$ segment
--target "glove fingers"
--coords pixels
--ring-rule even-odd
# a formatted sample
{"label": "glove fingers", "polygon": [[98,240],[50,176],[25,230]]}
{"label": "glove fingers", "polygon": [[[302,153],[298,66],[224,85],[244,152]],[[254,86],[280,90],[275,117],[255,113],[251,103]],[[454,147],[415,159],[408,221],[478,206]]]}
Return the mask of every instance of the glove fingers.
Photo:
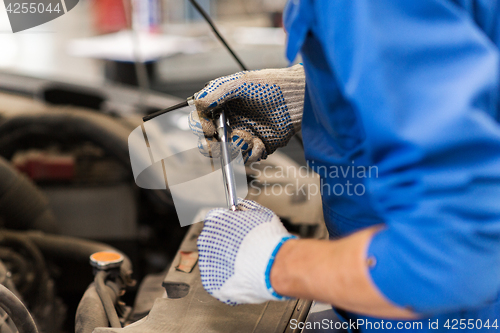
{"label": "glove fingers", "polygon": [[264,207],[262,206],[256,202],[251,200],[246,200],[239,198],[238,203],[238,208],[239,210],[244,211],[252,209],[258,209]]}
{"label": "glove fingers", "polygon": [[241,150],[242,154],[244,154],[253,148],[253,136],[249,133],[245,131],[241,130],[235,130],[231,132],[231,137],[230,141],[233,145],[233,149],[236,149]]}
{"label": "glove fingers", "polygon": [[204,137],[199,137],[198,142],[198,148],[201,154],[207,157],[216,158],[220,157],[220,145],[218,141],[214,138]]}
{"label": "glove fingers", "polygon": [[[275,215],[273,211],[268,208],[263,206],[256,202],[251,200],[245,200],[241,198],[238,198],[238,211],[242,212],[252,210],[261,211],[273,215]],[[219,219],[225,216],[232,216],[239,213],[231,211],[225,208],[216,208],[209,211],[205,217],[205,221],[214,221],[214,219]]]}
{"label": "glove fingers", "polygon": [[265,145],[263,143],[261,139],[253,137],[252,142],[252,148],[247,151],[244,156],[245,165],[246,164],[250,164],[254,162],[261,161],[259,160],[264,159],[267,157],[267,153],[265,149]]}
{"label": "glove fingers", "polygon": [[212,137],[216,134],[216,129],[214,123],[204,115],[200,115],[199,111],[193,110],[190,114],[188,118],[189,126],[192,132],[196,135],[200,137],[204,136],[208,137]]}
{"label": "glove fingers", "polygon": [[[211,137],[200,136],[198,139],[198,148],[201,154],[207,157],[219,158],[221,155],[221,143],[217,140],[215,138]],[[237,159],[241,149],[237,144],[229,143],[228,145],[231,157],[231,161]],[[236,163],[241,163],[241,160],[237,160]]]}
{"label": "glove fingers", "polygon": [[219,216],[220,214],[226,211],[228,211],[228,209],[224,208],[214,208],[216,209],[212,209],[206,214],[205,219],[205,221],[213,221],[215,217]]}
{"label": "glove fingers", "polygon": [[273,213],[269,208],[265,207],[254,201],[250,200],[245,200],[239,199],[238,202],[238,206],[237,208],[242,211],[253,210],[260,210],[273,214]]}
{"label": "glove fingers", "polygon": [[204,88],[195,94],[195,98],[194,102],[198,111],[203,112],[210,110],[236,97],[240,89],[241,83],[237,81],[243,76],[246,75],[246,72],[240,72],[235,74],[223,77],[213,80]]}
{"label": "glove fingers", "polygon": [[255,137],[250,133],[246,131],[242,130],[235,130],[231,132],[231,141],[234,146],[233,149],[237,149],[241,150],[244,160],[245,164],[256,162],[264,158],[267,154],[265,147],[261,139]]}

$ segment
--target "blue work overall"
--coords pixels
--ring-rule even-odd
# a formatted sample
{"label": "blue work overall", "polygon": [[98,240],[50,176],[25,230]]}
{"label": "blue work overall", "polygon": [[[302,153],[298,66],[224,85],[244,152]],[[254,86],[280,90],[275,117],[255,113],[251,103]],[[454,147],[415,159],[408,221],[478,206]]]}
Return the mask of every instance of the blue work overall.
{"label": "blue work overall", "polygon": [[[331,236],[340,237],[375,224],[384,224],[384,229],[375,236],[367,250],[372,266],[369,270],[373,282],[386,298],[398,306],[409,308],[422,316],[422,327],[414,326],[416,332],[435,331],[429,324],[438,322],[440,330],[464,329],[496,331],[500,324],[500,305],[497,300],[500,289],[500,137],[498,93],[499,88],[500,0],[290,0],[285,11],[285,27],[288,33],[287,56],[290,61],[301,55],[306,74],[306,92],[302,130],[307,161],[320,174],[325,220]],[[376,320],[348,312],[348,319]],[[368,327],[359,327],[364,333],[372,330]]]}

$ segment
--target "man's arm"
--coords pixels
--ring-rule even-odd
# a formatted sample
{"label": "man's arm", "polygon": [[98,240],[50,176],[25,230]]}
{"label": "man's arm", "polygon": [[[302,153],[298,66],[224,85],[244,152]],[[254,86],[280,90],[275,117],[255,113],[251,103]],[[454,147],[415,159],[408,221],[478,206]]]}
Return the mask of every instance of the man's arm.
{"label": "man's arm", "polygon": [[381,225],[362,230],[342,239],[333,241],[307,240],[290,240],[284,243],[278,252],[272,268],[270,277],[273,288],[280,294],[293,297],[318,300],[346,310],[371,316],[395,319],[416,319],[416,315],[408,310],[394,305],[385,298],[372,282],[369,273],[370,266],[376,265],[375,259],[366,257],[367,249],[374,234],[381,229]]}
{"label": "man's arm", "polygon": [[198,239],[199,265],[203,286],[211,295],[228,304],[260,303],[270,300],[284,300],[288,296],[319,300],[333,304],[344,309],[389,318],[416,318],[410,311],[396,307],[385,300],[373,285],[368,274],[366,250],[372,237],[381,227],[377,226],[369,228],[337,241],[299,240],[288,232],[275,214],[270,210],[252,201],[244,200],[239,202],[238,210],[214,209],[207,214],[203,230]]}

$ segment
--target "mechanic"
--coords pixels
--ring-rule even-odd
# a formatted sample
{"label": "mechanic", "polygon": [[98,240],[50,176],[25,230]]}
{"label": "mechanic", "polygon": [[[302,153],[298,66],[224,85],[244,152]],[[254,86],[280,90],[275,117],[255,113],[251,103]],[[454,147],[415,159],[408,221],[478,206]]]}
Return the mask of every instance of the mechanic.
{"label": "mechanic", "polygon": [[[200,149],[215,156],[213,147],[214,126],[206,115],[214,107],[228,103],[233,143],[243,151],[246,164],[264,159],[301,130],[307,161],[313,161],[321,177],[324,216],[331,240],[304,240],[290,235],[273,212],[251,201],[241,201],[237,212],[216,208],[206,216],[205,225],[198,242],[202,280],[206,291],[227,304],[255,303],[292,297],[322,301],[333,305],[345,319],[374,318],[423,321],[423,330],[430,330],[428,323],[439,318],[439,329],[460,319],[473,320],[475,329],[479,329],[478,319],[495,331],[494,321],[500,317],[498,294],[500,287],[500,138],[498,94],[499,85],[500,1],[496,0],[292,0],[286,6],[284,24],[288,34],[287,57],[292,63],[300,52],[303,63],[288,68],[243,72],[214,80],[196,95],[195,103],[198,111],[191,114],[190,125],[194,132],[208,138],[200,141]],[[378,173],[369,177],[330,177],[327,171],[331,166],[377,166]],[[362,195],[335,194],[327,190],[347,181],[365,186],[367,191]]]}

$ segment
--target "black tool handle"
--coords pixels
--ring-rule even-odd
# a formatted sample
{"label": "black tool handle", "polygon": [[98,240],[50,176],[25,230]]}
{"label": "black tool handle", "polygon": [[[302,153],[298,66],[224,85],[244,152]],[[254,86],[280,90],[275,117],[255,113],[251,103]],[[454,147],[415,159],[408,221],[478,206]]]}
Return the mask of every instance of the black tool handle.
{"label": "black tool handle", "polygon": [[144,118],[143,116],[143,121],[146,122],[152,119],[169,112],[174,111],[183,107],[185,107],[189,105],[189,104],[188,100],[182,102],[168,108],[161,110],[155,112],[145,116]]}

